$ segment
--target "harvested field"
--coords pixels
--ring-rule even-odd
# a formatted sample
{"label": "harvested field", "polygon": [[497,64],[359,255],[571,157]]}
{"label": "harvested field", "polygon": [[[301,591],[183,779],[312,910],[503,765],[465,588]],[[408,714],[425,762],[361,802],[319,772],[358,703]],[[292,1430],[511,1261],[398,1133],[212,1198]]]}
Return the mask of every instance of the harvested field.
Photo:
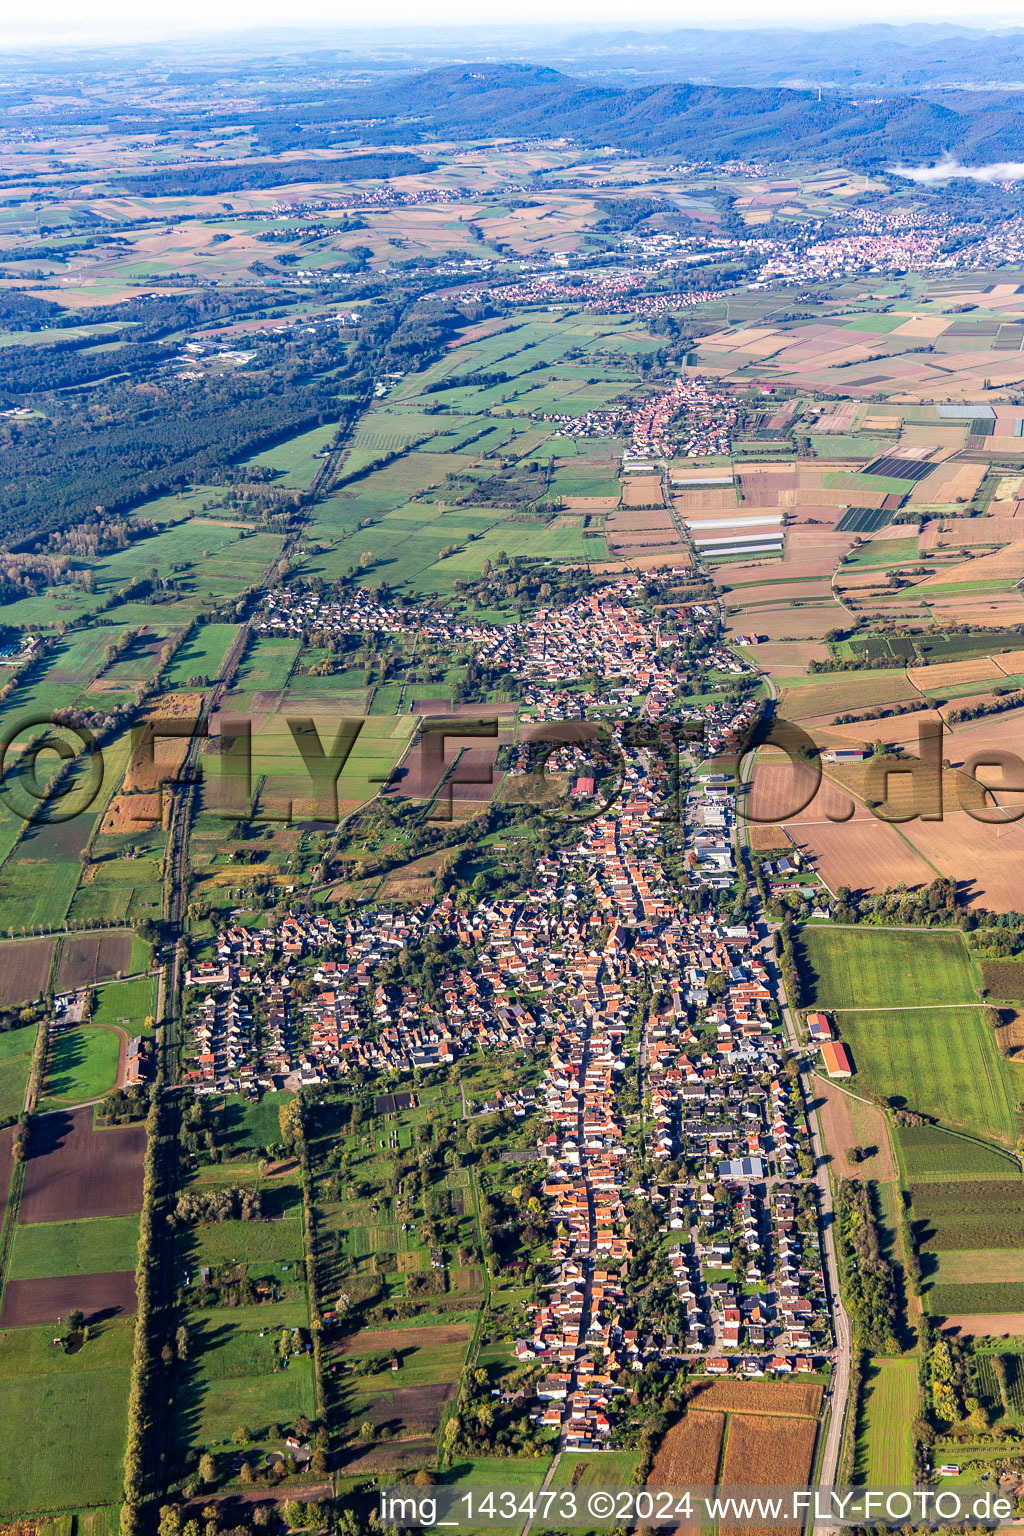
{"label": "harvested field", "polygon": [[[147,739],[144,735],[132,754],[125,776],[124,787],[126,791],[155,791],[163,779],[174,778],[184,760],[189,746],[189,737],[150,739],[147,751]],[[173,720],[184,726],[198,720],[203,706],[203,695],[196,693],[176,693],[163,696],[153,701],[141,721]]]}
{"label": "harvested field", "polygon": [[0,944],[0,1007],[8,1008],[34,1001],[43,993],[46,985],[53,953],[54,942],[51,938]]}
{"label": "harvested field", "polygon": [[561,498],[563,509],[570,511],[577,511],[594,513],[607,512],[615,509],[618,505],[618,498],[613,496],[580,496],[574,497],[565,496]]}
{"label": "harvested field", "polygon": [[801,815],[800,807],[817,798],[821,791],[815,792],[815,775],[810,764],[799,762],[792,765],[776,748],[766,748],[758,752],[745,803],[743,814],[754,825],[777,825],[792,817]]}
{"label": "harvested field", "polygon": [[132,934],[125,932],[120,933],[86,934],[70,935],[64,938],[56,979],[57,991],[67,991],[76,989],[85,983],[110,978],[129,969],[132,943]]}
{"label": "harvested field", "polygon": [[927,593],[930,588],[972,584],[979,582],[998,581],[1015,582],[1024,577],[1024,540],[1018,539],[995,552],[946,566],[914,586],[915,592]]}
{"label": "harvested field", "polygon": [[639,475],[624,481],[621,501],[624,508],[660,507],[664,504],[661,480],[659,476],[649,476]]}
{"label": "harvested field", "polygon": [[753,825],[749,828],[748,839],[751,848],[759,852],[770,852],[775,851],[784,852],[792,848],[792,843],[782,828],[776,825]]}
{"label": "harvested field", "polygon": [[783,690],[779,705],[779,716],[792,721],[804,720],[828,714],[843,713],[889,703],[909,701],[918,698],[917,690],[908,681],[904,671],[879,671],[867,674],[841,673],[828,681]]}
{"label": "harvested field", "polygon": [[53,1324],[76,1308],[84,1313],[86,1321],[93,1323],[117,1316],[134,1314],[136,1306],[135,1275],[132,1271],[37,1279],[9,1280],[5,1286],[0,1325],[6,1327]]}
{"label": "harvested field", "polygon": [[[884,1115],[877,1107],[849,1094],[820,1074],[815,1074],[812,1083],[824,1141],[833,1175],[840,1178],[857,1178],[894,1181],[896,1177]],[[848,1153],[854,1147],[875,1149],[871,1155],[854,1164]]]}
{"label": "harvested field", "polygon": [[1024,903],[1024,821],[1001,827],[981,824],[964,810],[948,810],[940,822],[915,821],[904,829],[914,847],[941,872],[961,882],[960,900],[977,903],[996,912],[1018,911]]}
{"label": "harvested field", "polygon": [[365,1330],[358,1333],[342,1337],[337,1340],[332,1352],[343,1355],[393,1354],[399,1346],[404,1351],[416,1348],[429,1348],[441,1345],[467,1343],[471,1336],[471,1327],[464,1325],[440,1325],[435,1327],[419,1328],[404,1328],[400,1330]]}
{"label": "harvested field", "polygon": [[54,1113],[34,1122],[30,1159],[27,1163],[19,1216],[23,1224],[48,1221],[131,1214],[141,1209],[143,1156],[145,1148],[144,1126],[92,1130],[93,1110],[87,1107],[72,1113]]}
{"label": "harvested field", "polygon": [[1004,516],[988,516],[980,518],[946,518],[928,525],[920,545],[922,551],[937,548],[943,549],[1004,544],[1020,537],[1021,524],[1015,519]]}
{"label": "harvested field", "polygon": [[910,496],[911,504],[969,503],[984,480],[987,469],[985,464],[960,464],[950,461],[945,463],[932,474],[917,482]]}
{"label": "harvested field", "polygon": [[799,639],[818,640],[829,629],[849,621],[847,611],[836,602],[821,606],[809,605],[797,608],[783,607],[773,610],[760,610],[756,616],[756,625],[744,620],[742,614],[728,615],[726,627],[732,634],[748,633],[752,630],[772,641]]}
{"label": "harvested field", "polygon": [[927,666],[908,667],[907,676],[924,694],[945,687],[990,680],[997,681],[1002,674],[991,657],[985,656],[969,660],[940,663]]}
{"label": "harvested field", "polygon": [[759,1381],[715,1380],[707,1388],[699,1387],[691,1402],[691,1409],[712,1410],[733,1413],[817,1418],[822,1392],[821,1384],[784,1381]]}
{"label": "harvested field", "polygon": [[[741,612],[762,605],[785,603],[817,603],[831,595],[831,584],[826,580],[796,580],[787,582],[785,578],[787,574],[784,567],[777,572],[777,578],[768,584],[747,586],[741,588],[729,587],[725,589],[728,593],[727,613]],[[751,626],[756,628],[757,613],[750,613]]]}
{"label": "harvested field", "polygon": [[623,509],[610,513],[605,520],[606,533],[620,533],[655,530],[667,530],[675,532],[675,524],[670,511],[662,506],[645,509]]}
{"label": "harvested field", "polygon": [[715,1485],[725,1420],[723,1412],[689,1412],[668,1430],[654,1457],[648,1479],[650,1486],[670,1487],[675,1486],[710,1487]]}
{"label": "harvested field", "polygon": [[927,885],[935,878],[934,869],[902,838],[898,829],[875,818],[859,806],[852,818],[845,822],[809,818],[806,814],[785,824],[793,840],[832,892],[843,884],[857,891],[877,892],[904,882],[911,887]]}
{"label": "harvested field", "polygon": [[141,825],[161,822],[163,810],[160,793],[145,794],[118,794],[113,797],[104,816],[100,831],[104,835],[138,831]]}
{"label": "harvested field", "polygon": [[818,725],[813,733],[817,745],[823,751],[835,746],[852,745],[906,743],[915,754],[919,741],[919,724],[922,720],[937,723],[942,719],[939,712],[922,708],[901,715],[880,719],[863,719],[847,725]]}
{"label": "harvested field", "polygon": [[672,495],[672,504],[679,513],[691,513],[729,510],[738,508],[738,501],[734,487],[709,487],[708,488],[677,492]]}
{"label": "harvested field", "polygon": [[[722,1485],[737,1487],[745,1485],[802,1487],[808,1485],[817,1431],[817,1420],[809,1418],[738,1414],[730,1417],[722,1475]],[[765,1527],[729,1527],[722,1524],[719,1536],[735,1536],[754,1530],[763,1531]]]}
{"label": "harvested field", "polygon": [[946,1333],[977,1337],[1019,1337],[1024,1335],[1024,1313],[1000,1313],[996,1314],[967,1314],[946,1316],[941,1330]]}
{"label": "harvested field", "polygon": [[739,477],[744,502],[763,506],[780,504],[782,493],[795,492],[799,483],[796,469],[787,465],[778,467],[768,466],[740,470]]}

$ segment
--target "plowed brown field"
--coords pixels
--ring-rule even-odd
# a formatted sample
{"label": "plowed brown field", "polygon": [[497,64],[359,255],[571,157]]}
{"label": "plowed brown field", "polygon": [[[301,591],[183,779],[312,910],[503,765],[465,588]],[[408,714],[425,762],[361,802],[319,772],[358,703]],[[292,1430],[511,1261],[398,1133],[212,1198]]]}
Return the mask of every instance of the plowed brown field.
{"label": "plowed brown field", "polygon": [[136,1309],[135,1273],[130,1271],[35,1279],[10,1280],[5,1287],[0,1327],[52,1324],[76,1308],[84,1313],[86,1321],[92,1322],[120,1315],[131,1315]]}
{"label": "plowed brown field", "polygon": [[24,1224],[93,1217],[131,1214],[141,1209],[145,1127],[139,1126],[93,1130],[93,1109],[87,1107],[72,1113],[44,1115],[33,1123],[30,1158],[27,1164],[18,1220]]}
{"label": "plowed brown field", "polygon": [[50,938],[0,944],[0,1007],[11,1007],[34,1001],[45,989],[53,952],[54,941]]}

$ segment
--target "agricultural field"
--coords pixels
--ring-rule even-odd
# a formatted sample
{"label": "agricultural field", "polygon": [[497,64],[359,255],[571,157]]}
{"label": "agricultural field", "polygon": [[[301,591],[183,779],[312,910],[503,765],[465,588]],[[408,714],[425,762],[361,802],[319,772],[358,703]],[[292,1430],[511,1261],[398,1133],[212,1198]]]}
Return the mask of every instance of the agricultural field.
{"label": "agricultural field", "polygon": [[30,1280],[61,1275],[88,1275],[101,1272],[134,1271],[136,1266],[139,1228],[138,1217],[132,1216],[24,1225],[17,1228],[7,1271],[9,1280]]}
{"label": "agricultural field", "polygon": [[53,1326],[0,1331],[0,1516],[118,1503],[121,1495],[121,1466],[126,1428],[132,1329],[115,1318],[94,1326],[93,1337],[73,1355],[51,1348]]}
{"label": "agricultural field", "polygon": [[764,1414],[733,1413],[728,1416],[721,1482],[726,1486],[758,1485],[803,1486],[809,1478],[817,1432],[817,1421],[813,1418],[792,1416],[780,1417]]}
{"label": "agricultural field", "polygon": [[919,1413],[918,1367],[915,1359],[895,1359],[875,1358],[865,1368],[855,1456],[855,1480],[870,1486],[912,1486],[914,1473],[912,1425]]}
{"label": "agricultural field", "polygon": [[0,943],[0,1007],[7,1008],[37,1000],[45,990],[52,962],[54,941],[49,939]]}
{"label": "agricultural field", "polygon": [[868,928],[838,929],[810,925],[801,929],[802,969],[809,1006],[826,1009],[885,1008],[898,993],[901,1008],[940,1004],[976,1003],[977,993],[964,940],[958,933],[917,932]]}
{"label": "agricultural field", "polygon": [[9,1124],[19,1115],[23,1108],[37,1030],[36,1025],[26,1025],[19,1028],[0,1033],[0,1120]]}
{"label": "agricultural field", "polygon": [[835,1009],[835,1017],[842,1039],[850,1051],[859,1081],[895,1105],[933,1118],[972,1135],[1012,1144],[1015,1136],[1015,1094],[1013,1069],[1001,1058],[982,1006],[933,1008],[907,1006],[891,1009]]}
{"label": "agricultural field", "polygon": [[105,981],[121,973],[127,973],[146,968],[149,962],[149,948],[131,933],[126,931],[122,933],[78,934],[65,936],[61,942],[61,951],[55,979],[55,989],[59,991],[71,991],[91,982]]}
{"label": "agricultural field", "polygon": [[711,1411],[687,1412],[672,1426],[663,1438],[655,1454],[648,1480],[652,1486],[669,1487],[673,1486],[710,1487],[716,1483],[725,1424],[725,1414]]}
{"label": "agricultural field", "polygon": [[1024,1180],[1007,1180],[1002,1183],[985,1180],[978,1183],[914,1184],[910,1192],[913,1202],[913,1221],[919,1245],[933,1250],[960,1249],[1013,1249],[1024,1246]]}
{"label": "agricultural field", "polygon": [[983,986],[986,997],[996,1000],[1015,1002],[1024,1002],[1024,962],[1016,961],[995,961],[987,960],[980,963]]}
{"label": "agricultural field", "polygon": [[21,1223],[54,1222],[88,1217],[119,1216],[136,1212],[141,1208],[144,1126],[94,1130],[92,1109],[49,1114],[33,1128],[32,1152],[27,1165],[19,1215]]}
{"label": "agricultural field", "polygon": [[946,1318],[959,1315],[984,1315],[993,1317],[1003,1313],[1012,1318],[1024,1311],[1024,1282],[1010,1283],[1006,1282],[992,1283],[977,1282],[958,1284],[939,1282],[935,1283],[927,1290],[923,1299],[929,1313],[935,1317]]}
{"label": "agricultural field", "polygon": [[929,1182],[941,1183],[959,1178],[970,1180],[988,1179],[1005,1180],[1016,1172],[1016,1164],[1010,1155],[965,1136],[959,1136],[937,1126],[899,1126],[896,1131],[899,1159],[904,1182],[910,1184]]}
{"label": "agricultural field", "polygon": [[1007,1377],[1006,1386],[1010,1417],[1019,1421],[1024,1414],[1024,1357],[1010,1344],[995,1344],[985,1349],[976,1348],[976,1356],[978,1383],[982,1394],[991,1411],[998,1412],[1002,1406],[998,1379],[993,1368],[993,1359],[996,1354],[1002,1357]]}

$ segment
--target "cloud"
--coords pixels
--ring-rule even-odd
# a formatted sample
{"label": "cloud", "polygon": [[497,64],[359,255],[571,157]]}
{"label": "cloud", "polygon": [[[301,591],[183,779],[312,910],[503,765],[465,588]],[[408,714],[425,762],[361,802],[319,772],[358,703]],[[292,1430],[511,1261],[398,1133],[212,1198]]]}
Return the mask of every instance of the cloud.
{"label": "cloud", "polygon": [[1024,179],[1024,162],[1008,161],[979,166],[965,166],[947,153],[936,165],[912,167],[904,166],[891,166],[887,168],[890,173],[918,183],[929,184],[956,178],[974,180],[987,183],[1014,181]]}

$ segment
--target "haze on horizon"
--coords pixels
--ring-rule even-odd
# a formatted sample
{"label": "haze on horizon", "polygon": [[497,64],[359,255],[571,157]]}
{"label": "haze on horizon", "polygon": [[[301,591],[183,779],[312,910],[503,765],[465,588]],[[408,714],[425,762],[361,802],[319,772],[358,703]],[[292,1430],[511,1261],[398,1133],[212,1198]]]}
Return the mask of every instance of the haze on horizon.
{"label": "haze on horizon", "polygon": [[[488,8],[487,25],[514,28],[569,26],[590,32],[604,30],[665,32],[688,27],[742,28],[795,27],[818,31],[871,22],[969,25],[976,30],[1024,25],[1024,14],[1008,0],[997,0],[966,23],[962,7],[949,0],[906,0],[894,5],[885,0],[849,0],[830,10],[827,23],[811,0],[782,0],[767,23],[764,11],[750,0],[729,0],[710,17],[703,8],[677,6],[670,0],[643,0],[634,8],[617,0],[523,0],[497,0]],[[76,0],[54,0],[43,15],[6,16],[0,23],[0,49],[22,50],[39,47],[78,48],[185,39],[191,36],[272,29],[278,33],[309,28],[336,34],[342,43],[347,32],[366,31],[365,20],[341,13],[331,0],[294,0],[285,10],[278,0],[181,0],[171,14],[142,10],[134,0],[93,0],[86,13]],[[387,0],[374,13],[372,29],[455,27],[481,29],[479,7],[471,0],[441,0],[427,16],[415,0]]]}

